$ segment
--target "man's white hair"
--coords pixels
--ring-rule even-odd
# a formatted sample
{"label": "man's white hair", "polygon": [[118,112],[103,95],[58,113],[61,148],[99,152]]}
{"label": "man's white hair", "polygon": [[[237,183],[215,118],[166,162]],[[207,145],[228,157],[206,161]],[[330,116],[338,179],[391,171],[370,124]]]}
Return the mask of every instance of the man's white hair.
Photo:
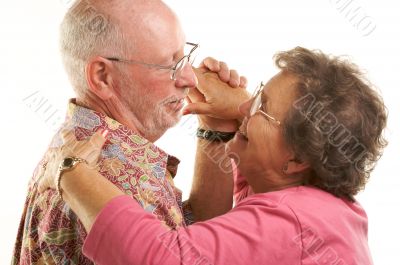
{"label": "man's white hair", "polygon": [[91,57],[98,55],[107,57],[112,56],[123,57],[126,53],[124,37],[121,29],[118,23],[114,22],[111,17],[101,13],[87,0],[77,0],[71,8],[67,12],[61,24],[60,31],[60,46],[63,63],[69,78],[78,98],[84,99],[88,91],[88,86],[85,74],[85,67]]}

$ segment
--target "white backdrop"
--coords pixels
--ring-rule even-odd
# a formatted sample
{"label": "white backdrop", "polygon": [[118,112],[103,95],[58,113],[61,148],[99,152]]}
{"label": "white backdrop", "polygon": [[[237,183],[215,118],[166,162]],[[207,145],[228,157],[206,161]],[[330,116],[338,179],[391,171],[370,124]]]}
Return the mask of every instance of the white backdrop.
{"label": "white backdrop", "polygon": [[[188,40],[201,43],[202,56],[213,56],[225,61],[248,77],[250,90],[262,79],[270,78],[275,72],[271,58],[276,51],[289,49],[299,45],[309,48],[317,48],[329,53],[340,55],[350,55],[353,60],[368,72],[369,77],[380,89],[390,113],[388,128],[386,134],[390,142],[367,187],[358,197],[369,216],[369,241],[375,264],[400,264],[399,230],[400,177],[397,172],[399,137],[400,130],[399,93],[399,68],[400,29],[399,10],[394,1],[350,0],[312,0],[306,1],[284,0],[279,1],[169,0],[167,2],[178,14],[186,31]],[[39,1],[16,0],[3,2],[0,8],[0,80],[2,100],[0,107],[3,121],[1,127],[1,155],[2,182],[0,186],[0,264],[9,264],[25,197],[27,183],[57,126],[63,119],[67,101],[73,95],[60,61],[58,50],[58,26],[70,0],[45,0]],[[190,120],[181,123],[165,135],[158,143],[165,150],[181,158],[182,162],[176,181],[187,198],[191,181],[195,143],[193,135],[194,122]],[[31,101],[33,97],[42,99],[41,104]]]}

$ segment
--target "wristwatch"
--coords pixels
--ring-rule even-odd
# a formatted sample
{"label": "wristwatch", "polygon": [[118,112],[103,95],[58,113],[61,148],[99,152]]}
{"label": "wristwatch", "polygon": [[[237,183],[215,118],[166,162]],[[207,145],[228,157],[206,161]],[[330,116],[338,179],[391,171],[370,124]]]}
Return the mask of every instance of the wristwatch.
{"label": "wristwatch", "polygon": [[76,164],[83,163],[88,164],[86,160],[81,158],[75,157],[65,157],[61,162],[58,169],[56,177],[56,185],[57,183],[56,189],[59,196],[63,199],[62,196],[62,192],[60,184],[61,182],[61,177],[63,173],[67,171],[71,171],[73,169],[78,165]]}
{"label": "wristwatch", "polygon": [[205,139],[209,141],[216,142],[227,142],[231,140],[234,136],[236,132],[223,132],[210,130],[206,130],[198,127],[196,135],[199,138]]}

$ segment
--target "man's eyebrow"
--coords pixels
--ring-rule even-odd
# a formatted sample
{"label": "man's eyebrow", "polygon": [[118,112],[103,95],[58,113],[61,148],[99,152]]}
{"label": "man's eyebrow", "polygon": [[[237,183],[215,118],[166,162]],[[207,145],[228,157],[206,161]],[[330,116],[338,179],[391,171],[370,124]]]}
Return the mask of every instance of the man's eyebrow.
{"label": "man's eyebrow", "polygon": [[175,52],[173,55],[173,58],[177,60],[181,59],[185,54],[185,49],[186,43],[184,46],[180,48],[176,51]]}
{"label": "man's eyebrow", "polygon": [[181,59],[184,56],[179,54],[183,53],[182,52],[181,49],[179,49],[175,51],[175,52],[163,55],[161,59],[160,57],[160,61],[165,64],[169,63],[172,66],[177,63],[177,61]]}

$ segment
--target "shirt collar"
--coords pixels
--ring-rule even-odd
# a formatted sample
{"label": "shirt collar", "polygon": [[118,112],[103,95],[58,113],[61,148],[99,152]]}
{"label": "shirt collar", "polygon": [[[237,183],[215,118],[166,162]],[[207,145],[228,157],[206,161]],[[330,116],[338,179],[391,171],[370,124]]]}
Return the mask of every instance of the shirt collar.
{"label": "shirt collar", "polygon": [[84,139],[99,130],[108,129],[110,138],[123,148],[128,147],[133,150],[135,150],[135,153],[128,157],[136,162],[145,162],[150,159],[151,163],[158,162],[162,164],[171,174],[173,178],[176,174],[178,165],[181,162],[176,157],[168,155],[166,152],[157,146],[126,126],[111,118],[102,113],[77,105],[75,98],[69,101],[66,120],[66,127],[74,128],[76,136],[78,140]]}

